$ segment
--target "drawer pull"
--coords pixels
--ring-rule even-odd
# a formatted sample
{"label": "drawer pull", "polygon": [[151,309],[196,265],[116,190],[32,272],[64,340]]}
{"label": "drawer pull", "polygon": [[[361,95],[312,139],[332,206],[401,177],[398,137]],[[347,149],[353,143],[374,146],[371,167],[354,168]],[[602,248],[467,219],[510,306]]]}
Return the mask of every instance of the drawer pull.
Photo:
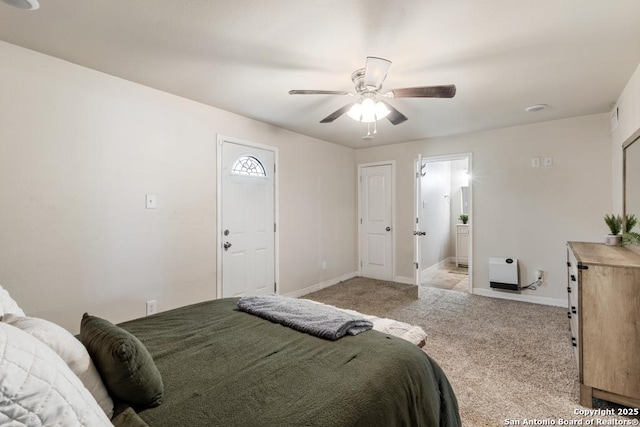
{"label": "drawer pull", "polygon": [[571,287],[568,286],[567,288],[567,292],[570,293],[572,292]]}
{"label": "drawer pull", "polygon": [[575,337],[573,337],[571,338],[572,344],[572,346],[575,347],[577,346],[577,342]]}
{"label": "drawer pull", "polygon": [[577,314],[577,310],[575,306],[573,306],[571,307],[571,311],[573,314]]}
{"label": "drawer pull", "polygon": [[574,275],[569,276],[571,277],[571,281],[576,282],[576,276]]}
{"label": "drawer pull", "polygon": [[567,262],[567,267],[571,267],[571,263],[569,262]]}
{"label": "drawer pull", "polygon": [[572,317],[571,313],[569,310],[567,313],[568,318],[571,319]]}

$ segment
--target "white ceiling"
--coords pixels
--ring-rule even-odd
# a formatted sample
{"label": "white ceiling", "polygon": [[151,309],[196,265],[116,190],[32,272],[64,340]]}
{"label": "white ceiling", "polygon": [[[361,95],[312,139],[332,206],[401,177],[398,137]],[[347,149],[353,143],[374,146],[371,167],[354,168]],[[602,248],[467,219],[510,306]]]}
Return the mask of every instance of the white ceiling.
{"label": "white ceiling", "polygon": [[[40,10],[27,12],[0,3],[0,39],[135,82],[314,137],[353,147],[365,147],[609,111],[640,61],[640,0],[417,0],[413,1],[357,0],[40,0]],[[350,73],[364,66],[366,56],[380,56],[394,62],[382,89],[455,83],[458,91],[454,99],[393,99],[388,101],[410,119],[394,127],[386,119],[380,122],[375,140],[361,140],[367,128],[344,115],[329,125],[318,121],[350,101],[341,96],[288,96],[289,89],[353,90]],[[526,114],[524,107],[539,103],[550,104],[549,110]]]}

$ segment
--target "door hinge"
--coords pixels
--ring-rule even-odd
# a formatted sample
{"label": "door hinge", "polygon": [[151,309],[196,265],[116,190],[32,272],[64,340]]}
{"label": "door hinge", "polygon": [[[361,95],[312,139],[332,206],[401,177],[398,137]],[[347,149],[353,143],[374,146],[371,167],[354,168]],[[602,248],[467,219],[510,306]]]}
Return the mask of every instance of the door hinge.
{"label": "door hinge", "polygon": [[276,231],[276,223],[274,223],[274,229],[273,230],[275,234]]}
{"label": "door hinge", "polygon": [[416,178],[419,178],[420,177],[419,172],[416,172],[415,176],[416,174]]}
{"label": "door hinge", "polygon": [[419,267],[419,265],[416,261],[415,266],[417,270]]}
{"label": "door hinge", "polygon": [[419,222],[419,218],[416,218],[416,224],[420,223]]}
{"label": "door hinge", "polygon": [[361,217],[360,219],[360,224],[364,223],[363,222],[363,220]]}

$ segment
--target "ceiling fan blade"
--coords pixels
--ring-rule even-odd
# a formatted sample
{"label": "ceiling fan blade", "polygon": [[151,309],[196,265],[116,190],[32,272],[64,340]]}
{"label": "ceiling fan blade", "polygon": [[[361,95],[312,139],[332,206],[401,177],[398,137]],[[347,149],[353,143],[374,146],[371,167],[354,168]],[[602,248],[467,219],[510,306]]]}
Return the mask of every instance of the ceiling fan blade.
{"label": "ceiling fan blade", "polygon": [[429,86],[408,88],[396,89],[391,90],[385,93],[385,96],[394,98],[407,97],[420,97],[443,98],[451,98],[455,96],[456,92],[456,85],[443,85],[441,86]]}
{"label": "ceiling fan blade", "polygon": [[317,95],[352,95],[352,92],[342,91],[320,90],[290,90],[288,93],[291,95],[301,94],[304,95],[310,95],[308,94]]}
{"label": "ceiling fan blade", "polygon": [[351,103],[346,105],[335,111],[320,121],[320,123],[330,123],[332,122],[341,116],[348,111],[352,107],[353,103]]}
{"label": "ceiling fan blade", "polygon": [[392,106],[386,102],[382,101],[379,102],[382,102],[390,111],[391,112],[387,115],[387,119],[394,125],[397,125],[404,122],[408,120],[409,119]]}
{"label": "ceiling fan blade", "polygon": [[382,58],[374,57],[367,57],[365,69],[364,82],[365,87],[375,90],[379,90],[387,75],[388,70],[391,65],[391,61]]}

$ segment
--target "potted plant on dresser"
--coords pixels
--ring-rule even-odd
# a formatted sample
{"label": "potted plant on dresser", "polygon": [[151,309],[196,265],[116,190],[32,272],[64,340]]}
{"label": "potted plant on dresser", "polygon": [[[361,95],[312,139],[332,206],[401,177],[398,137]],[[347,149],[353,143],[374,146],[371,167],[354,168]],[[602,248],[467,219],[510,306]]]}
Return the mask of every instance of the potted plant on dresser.
{"label": "potted plant on dresser", "polygon": [[611,246],[615,246],[619,245],[622,241],[622,237],[620,234],[622,227],[622,219],[620,215],[608,214],[604,216],[604,220],[610,230],[610,234],[606,236],[605,244]]}
{"label": "potted plant on dresser", "polygon": [[625,227],[622,244],[625,245],[640,245],[640,233],[632,231],[633,229],[638,222],[638,220],[636,216],[632,214],[627,214],[625,218]]}

